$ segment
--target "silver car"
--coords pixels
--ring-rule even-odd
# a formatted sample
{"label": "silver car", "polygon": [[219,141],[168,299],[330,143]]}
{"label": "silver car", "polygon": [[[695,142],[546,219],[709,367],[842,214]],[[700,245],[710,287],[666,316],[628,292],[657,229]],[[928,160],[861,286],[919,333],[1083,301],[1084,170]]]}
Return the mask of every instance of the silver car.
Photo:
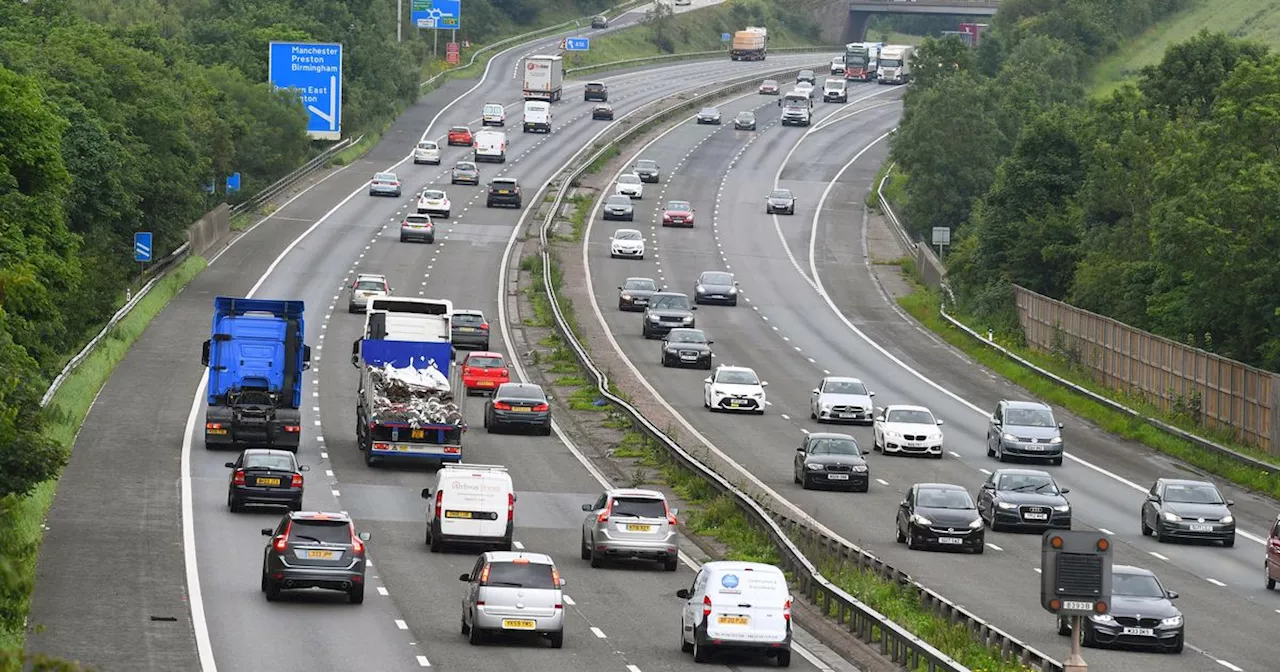
{"label": "silver car", "polygon": [[489,635],[510,634],[533,634],[549,638],[552,648],[563,648],[564,611],[562,589],[566,583],[549,555],[538,553],[495,551],[482,554],[477,560],[470,573],[460,575],[460,580],[468,584],[462,600],[461,630],[472,645],[482,645]]}
{"label": "silver car", "polygon": [[795,199],[793,193],[788,189],[776,189],[771,191],[766,200],[766,214],[775,214],[780,213],[790,215],[795,215]]}
{"label": "silver car", "polygon": [[989,420],[989,428],[987,434],[987,455],[1003,462],[1008,457],[1046,459],[1055,465],[1062,465],[1064,445],[1061,433],[1062,423],[1056,421],[1051,408],[1046,404],[1039,402],[1001,400]]}
{"label": "silver car", "polygon": [[677,571],[679,560],[676,539],[678,510],[670,509],[663,493],[651,490],[633,489],[614,489],[604,492],[593,504],[583,504],[582,509],[588,513],[583,522],[581,548],[581,559],[590,560],[592,567],[601,567],[607,559],[646,559],[660,561],[666,571]]}
{"label": "silver car", "polygon": [[402,195],[402,189],[401,182],[396,174],[391,172],[376,173],[370,182],[369,191],[370,196],[389,196],[398,197]]}
{"label": "silver car", "polygon": [[876,394],[868,390],[860,379],[848,377],[828,376],[823,378],[818,387],[812,390],[810,404],[811,410],[810,417],[820,422],[849,422],[873,424],[873,409],[872,398]]}
{"label": "silver car", "polygon": [[349,301],[349,312],[356,313],[366,311],[369,301],[374,298],[386,297],[391,293],[386,276],[378,274],[358,274],[353,285]]}

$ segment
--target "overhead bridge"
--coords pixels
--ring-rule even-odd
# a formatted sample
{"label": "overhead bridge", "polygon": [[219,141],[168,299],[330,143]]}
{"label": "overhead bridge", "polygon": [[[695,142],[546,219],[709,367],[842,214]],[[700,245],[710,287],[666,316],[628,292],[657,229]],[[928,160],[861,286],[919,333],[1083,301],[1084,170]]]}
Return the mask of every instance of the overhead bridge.
{"label": "overhead bridge", "polygon": [[999,0],[855,0],[851,2],[840,3],[847,6],[848,10],[841,42],[856,42],[865,40],[869,19],[876,14],[935,15],[966,17],[989,17],[995,14],[1000,4]]}

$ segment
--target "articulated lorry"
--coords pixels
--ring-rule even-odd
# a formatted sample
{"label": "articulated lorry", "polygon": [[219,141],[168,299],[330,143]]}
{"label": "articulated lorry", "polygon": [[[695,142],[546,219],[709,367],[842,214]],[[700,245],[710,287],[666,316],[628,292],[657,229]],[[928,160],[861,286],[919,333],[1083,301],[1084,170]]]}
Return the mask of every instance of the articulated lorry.
{"label": "articulated lorry", "polygon": [[878,78],[879,84],[906,84],[910,82],[912,75],[912,60],[915,55],[915,47],[907,45],[902,46],[892,45],[883,47],[880,54]]}
{"label": "articulated lorry", "polygon": [[861,43],[851,43],[846,46],[844,58],[845,69],[844,73],[846,80],[857,81],[869,81],[875,78],[875,70],[871,64],[871,53],[869,48]]}
{"label": "articulated lorry", "polygon": [[215,298],[210,339],[203,342],[202,362],[208,369],[205,445],[206,449],[264,447],[298,451],[301,433],[302,372],[310,368],[311,350],[304,342],[304,302],[296,301],[238,298],[219,296]]}
{"label": "articulated lorry", "polygon": [[562,94],[564,69],[563,62],[563,57],[556,55],[530,55],[525,58],[522,64],[523,78],[523,96],[526,101],[533,100],[542,100],[553,102],[560,100]]}
{"label": "articulated lorry", "polygon": [[766,60],[767,52],[767,29],[762,27],[749,27],[733,34],[730,53],[732,61]]}

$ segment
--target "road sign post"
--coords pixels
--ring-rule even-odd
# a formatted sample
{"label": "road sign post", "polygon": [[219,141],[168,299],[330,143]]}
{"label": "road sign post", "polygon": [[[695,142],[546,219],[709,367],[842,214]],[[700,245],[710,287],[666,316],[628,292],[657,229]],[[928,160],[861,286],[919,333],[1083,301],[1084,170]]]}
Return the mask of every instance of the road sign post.
{"label": "road sign post", "polygon": [[569,37],[564,40],[564,47],[565,51],[577,51],[582,52],[589,51],[590,43],[590,38],[584,37]]}
{"label": "road sign post", "polygon": [[1088,667],[1080,652],[1081,634],[1085,618],[1110,613],[1112,578],[1112,545],[1108,536],[1100,532],[1078,531],[1047,531],[1042,538],[1041,601],[1043,609],[1059,616],[1071,617],[1072,648],[1070,656],[1064,663],[1064,672],[1085,672]]}
{"label": "road sign post", "polygon": [[450,64],[458,64],[460,61],[460,47],[459,43],[450,41],[446,46],[446,62]]}
{"label": "road sign post", "polygon": [[341,140],[342,70],[342,45],[334,43],[271,42],[269,46],[269,82],[276,87],[296,90],[309,115],[307,133],[312,139],[331,140]]}
{"label": "road sign post", "polygon": [[732,35],[729,33],[721,33],[720,38],[722,42],[728,42],[732,39]]}
{"label": "road sign post", "polygon": [[932,232],[932,244],[938,248],[939,258],[944,257],[944,248],[950,246],[950,237],[951,229],[948,227],[933,227]]}
{"label": "road sign post", "polygon": [[134,241],[134,257],[136,262],[145,265],[153,260],[153,232],[135,232]]}

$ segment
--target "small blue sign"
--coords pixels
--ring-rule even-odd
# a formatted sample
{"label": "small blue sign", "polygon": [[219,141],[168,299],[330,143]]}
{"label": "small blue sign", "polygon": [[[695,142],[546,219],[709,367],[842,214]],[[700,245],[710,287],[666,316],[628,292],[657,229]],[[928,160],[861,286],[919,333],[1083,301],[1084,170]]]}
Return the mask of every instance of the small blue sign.
{"label": "small blue sign", "polygon": [[720,39],[724,42],[730,42],[733,36],[729,33],[721,33]]}
{"label": "small blue sign", "polygon": [[341,140],[342,74],[342,45],[334,43],[311,43],[271,42],[269,46],[269,82],[276,87],[296,90],[309,115],[307,133],[312,139],[331,140]]}
{"label": "small blue sign", "polygon": [[733,574],[725,574],[721,580],[722,586],[729,589],[735,589],[739,584],[739,580],[737,576]]}
{"label": "small blue sign", "polygon": [[410,20],[413,25],[421,29],[460,30],[460,8],[461,0],[411,0]]}
{"label": "small blue sign", "polygon": [[153,237],[153,232],[135,232],[134,243],[134,251],[135,261],[144,263],[152,261],[153,255],[153,249],[152,245]]}
{"label": "small blue sign", "polygon": [[588,51],[590,44],[590,38],[584,37],[570,37],[565,39],[565,51]]}
{"label": "small blue sign", "polygon": [[237,172],[227,177],[226,182],[226,192],[229,193],[241,190],[241,174]]}

